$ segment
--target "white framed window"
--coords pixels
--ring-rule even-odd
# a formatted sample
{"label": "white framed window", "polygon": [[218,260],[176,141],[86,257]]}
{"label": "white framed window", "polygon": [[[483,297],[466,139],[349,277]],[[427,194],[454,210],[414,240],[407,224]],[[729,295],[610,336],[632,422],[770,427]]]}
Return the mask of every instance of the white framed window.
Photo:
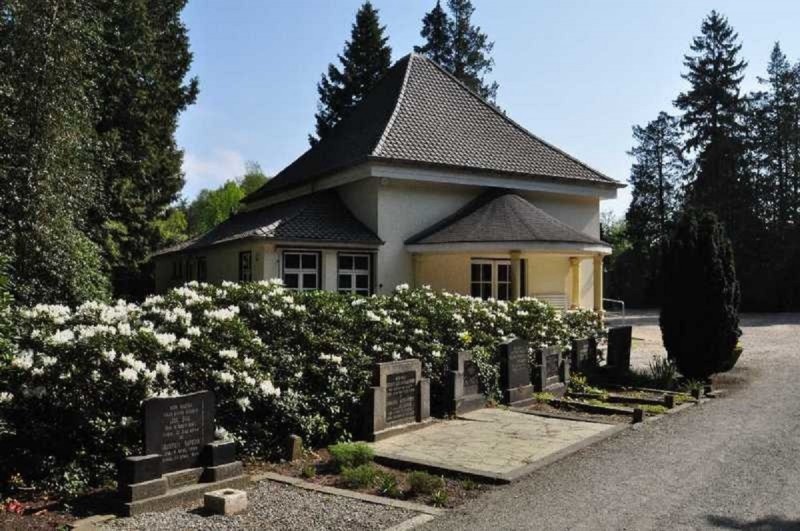
{"label": "white framed window", "polygon": [[511,265],[510,260],[486,259],[471,259],[471,296],[484,299],[493,298],[499,300],[509,300],[511,297]]}
{"label": "white framed window", "polygon": [[282,257],[282,276],[285,287],[299,291],[305,291],[321,289],[320,276],[320,253],[309,251],[284,251]]}
{"label": "white framed window", "polygon": [[339,292],[365,295],[370,295],[370,254],[343,253],[339,253],[337,259],[337,289]]}

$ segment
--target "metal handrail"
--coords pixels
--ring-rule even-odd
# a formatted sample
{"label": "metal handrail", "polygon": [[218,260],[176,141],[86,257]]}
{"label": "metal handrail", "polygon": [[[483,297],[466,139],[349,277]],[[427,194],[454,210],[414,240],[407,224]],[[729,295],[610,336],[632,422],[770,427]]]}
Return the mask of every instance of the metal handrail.
{"label": "metal handrail", "polygon": [[625,321],[626,317],[625,302],[621,300],[603,298],[603,306],[605,309],[605,303],[608,302],[614,304],[618,304],[621,308],[622,320]]}

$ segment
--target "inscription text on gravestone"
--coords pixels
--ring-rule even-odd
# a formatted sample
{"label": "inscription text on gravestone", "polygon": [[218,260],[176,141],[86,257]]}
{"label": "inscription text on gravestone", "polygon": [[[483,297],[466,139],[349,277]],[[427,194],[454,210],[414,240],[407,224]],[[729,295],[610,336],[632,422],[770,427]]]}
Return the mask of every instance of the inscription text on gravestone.
{"label": "inscription text on gravestone", "polygon": [[212,393],[206,391],[176,397],[151,399],[144,402],[145,448],[146,454],[161,454],[164,472],[172,471],[200,466],[200,457],[203,447],[214,440],[214,401]]}
{"label": "inscription text on gravestone", "polygon": [[386,423],[411,422],[416,422],[416,393],[417,395],[416,375],[414,370],[386,375]]}

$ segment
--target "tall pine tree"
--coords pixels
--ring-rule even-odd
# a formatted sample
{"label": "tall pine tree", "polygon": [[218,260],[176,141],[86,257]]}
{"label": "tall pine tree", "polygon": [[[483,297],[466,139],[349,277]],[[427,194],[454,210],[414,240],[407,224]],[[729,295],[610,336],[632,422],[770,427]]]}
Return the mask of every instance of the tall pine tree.
{"label": "tall pine tree", "polygon": [[725,224],[733,239],[737,239],[737,212],[747,207],[752,195],[740,166],[742,152],[741,133],[742,102],[740,96],[740,87],[746,63],[739,59],[740,46],[737,35],[724,17],[714,10],[702,23],[700,35],[694,38],[691,48],[693,55],[686,55],[684,63],[688,70],[683,76],[690,84],[690,89],[678,96],[674,105],[684,112],[680,122],[689,135],[686,144],[687,149],[698,151],[696,178],[688,188],[691,204],[708,208],[715,212]]}
{"label": "tall pine tree", "polygon": [[441,6],[440,0],[437,0],[436,4],[430,12],[426,13],[422,20],[423,26],[420,34],[425,40],[425,44],[421,46],[415,46],[414,51],[424,55],[432,60],[447,69],[452,71],[452,44],[451,40],[452,24],[446,12]]}
{"label": "tall pine tree", "polygon": [[493,69],[494,61],[490,56],[495,43],[489,41],[487,35],[481,31],[481,28],[472,24],[472,16],[475,10],[470,0],[448,0],[449,16],[442,8],[438,0],[436,6],[424,17],[421,35],[425,40],[425,44],[414,48],[418,52],[424,54],[449,71],[458,79],[487,100],[494,101],[498,88],[497,82],[488,83],[485,78]]}
{"label": "tall pine tree", "polygon": [[316,116],[316,136],[309,136],[309,141],[312,145],[325,138],[337,123],[350,112],[353,107],[358,104],[385,74],[391,65],[391,48],[387,45],[388,37],[384,36],[385,26],[380,25],[377,9],[367,0],[356,13],[356,20],[352,27],[350,40],[345,43],[343,54],[338,56],[341,68],[329,63],[327,75],[323,74],[322,78],[318,85],[318,91],[320,99]]}
{"label": "tall pine tree", "polygon": [[636,246],[644,250],[660,247],[667,239],[682,205],[682,183],[689,170],[689,166],[682,153],[682,139],[677,119],[662,111],[656,119],[648,123],[645,127],[633,126],[633,136],[636,144],[629,153],[634,159],[630,180],[632,187],[632,199],[626,217],[628,234]]}
{"label": "tall pine tree", "polygon": [[106,144],[107,164],[103,170],[103,190],[106,200],[97,203],[92,213],[96,239],[102,246],[111,268],[115,290],[118,295],[140,295],[147,285],[142,268],[151,253],[163,244],[158,222],[163,218],[183,187],[182,154],[175,142],[178,115],[195,101],[198,91],[196,79],[183,83],[192,61],[186,29],[179,16],[187,0],[98,0],[96,17],[104,21],[102,54],[95,77],[99,90],[98,101],[97,132]]}

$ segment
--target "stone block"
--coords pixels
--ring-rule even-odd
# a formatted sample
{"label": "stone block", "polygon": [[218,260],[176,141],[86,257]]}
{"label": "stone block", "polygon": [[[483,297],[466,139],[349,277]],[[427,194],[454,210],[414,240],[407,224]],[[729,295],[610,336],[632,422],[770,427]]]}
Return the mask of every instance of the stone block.
{"label": "stone block", "polygon": [[303,446],[303,441],[301,437],[292,433],[287,439],[285,448],[284,457],[287,461],[293,461],[301,459],[304,451]]}
{"label": "stone block", "polygon": [[529,354],[529,342],[517,338],[513,338],[499,345],[500,353],[500,385],[502,393],[503,403],[507,405],[520,406],[532,402],[533,385],[531,383],[531,368]]}
{"label": "stone block", "polygon": [[235,489],[222,489],[210,492],[204,494],[204,508],[211,513],[223,515],[231,515],[239,513],[245,510],[248,504],[246,491]]}
{"label": "stone block", "polygon": [[633,411],[633,422],[636,423],[640,423],[644,421],[644,410],[640,408],[634,408]]}
{"label": "stone block", "polygon": [[385,435],[394,429],[406,429],[410,426],[427,421],[430,417],[430,381],[422,376],[421,361],[416,359],[410,359],[395,362],[377,363],[373,371],[373,385],[370,390],[366,406],[365,436],[371,440],[375,440],[380,432]]}
{"label": "stone block", "polygon": [[473,360],[473,352],[461,351],[451,359],[451,369],[448,374],[449,414],[460,414],[484,407],[486,402],[477,364]]}
{"label": "stone block", "polygon": [[133,502],[166,494],[168,487],[168,482],[166,478],[162,477],[160,478],[139,483],[129,484],[121,484],[119,488],[119,495],[122,500],[126,502]]}
{"label": "stone block", "polygon": [[221,465],[214,467],[207,467],[204,472],[202,478],[203,482],[217,482],[229,479],[243,474],[244,472],[242,461],[236,461],[231,463]]}
{"label": "stone block", "polygon": [[202,463],[204,466],[211,467],[230,463],[236,460],[236,445],[234,441],[215,441],[206,445],[203,450]]}
{"label": "stone block", "polygon": [[160,478],[162,475],[162,458],[160,454],[149,454],[151,455],[132,456],[125,458],[120,462],[118,470],[119,476],[118,480],[120,485],[137,484]]}
{"label": "stone block", "polygon": [[201,481],[204,471],[203,467],[195,467],[197,468],[192,468],[168,473],[163,476],[167,479],[169,489],[174,489],[188,485],[195,484]]}
{"label": "stone block", "polygon": [[632,326],[610,327],[608,333],[608,342],[607,365],[614,368],[618,372],[623,372],[628,370],[630,366],[630,360],[632,340]]}
{"label": "stone block", "polygon": [[675,407],[675,396],[670,394],[668,394],[664,396],[664,403],[665,407],[671,409]]}

